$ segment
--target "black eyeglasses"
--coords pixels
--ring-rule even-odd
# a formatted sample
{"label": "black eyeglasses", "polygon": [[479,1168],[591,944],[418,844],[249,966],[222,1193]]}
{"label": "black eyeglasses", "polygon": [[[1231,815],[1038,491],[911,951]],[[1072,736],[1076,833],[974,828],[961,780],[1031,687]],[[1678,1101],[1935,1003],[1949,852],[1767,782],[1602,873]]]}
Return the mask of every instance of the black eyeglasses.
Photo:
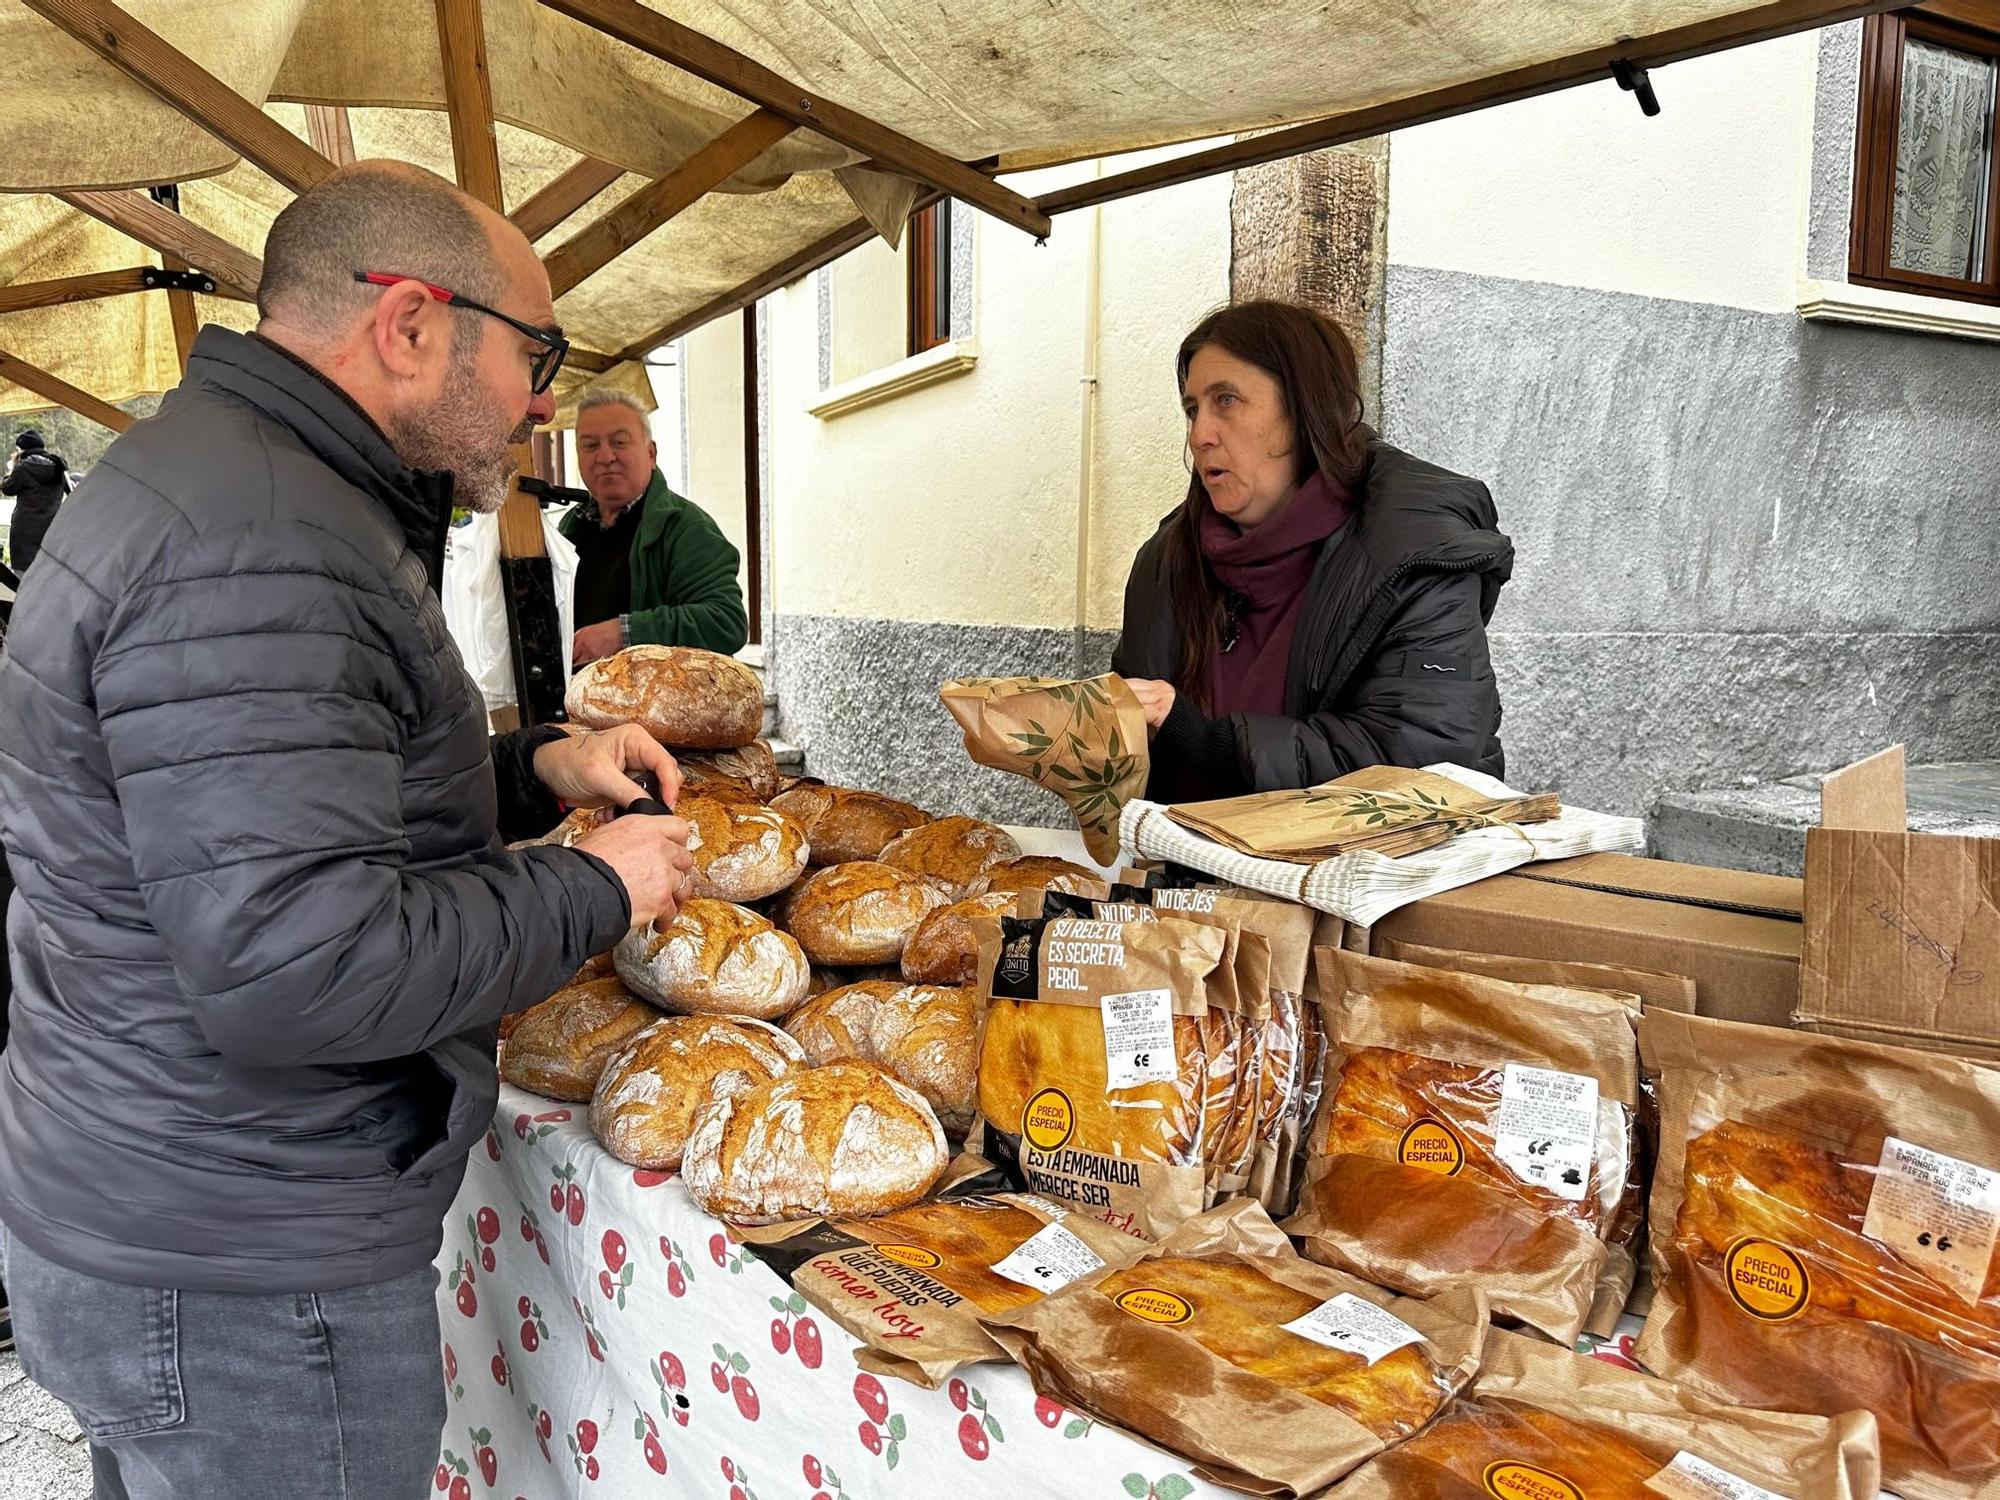
{"label": "black eyeglasses", "polygon": [[530,358],[531,393],[540,394],[548,389],[559,371],[570,348],[566,338],[516,319],[496,309],[419,278],[377,272],[357,271],[353,273],[355,282],[380,286],[392,286],[407,280],[423,287],[433,298],[448,305],[483,313],[500,321],[543,347]]}

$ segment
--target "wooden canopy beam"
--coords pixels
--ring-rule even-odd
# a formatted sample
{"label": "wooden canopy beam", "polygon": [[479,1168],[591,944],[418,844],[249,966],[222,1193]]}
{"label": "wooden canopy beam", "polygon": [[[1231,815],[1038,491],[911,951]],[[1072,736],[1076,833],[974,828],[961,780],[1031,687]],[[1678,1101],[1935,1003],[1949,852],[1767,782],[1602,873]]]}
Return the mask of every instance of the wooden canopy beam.
{"label": "wooden canopy beam", "polygon": [[303,193],[334,169],[332,162],[175,47],[108,0],[25,0],[26,5],[292,190]]}
{"label": "wooden canopy beam", "polygon": [[0,313],[48,307],[148,290],[146,279],[150,266],[83,274],[0,287]]}
{"label": "wooden canopy beam", "polygon": [[543,5],[697,76],[860,153],[1040,237],[1050,233],[1049,217],[1029,200],[961,162],[836,103],[798,88],[772,70],[634,0],[539,0]]}
{"label": "wooden canopy beam", "polygon": [[120,433],[132,425],[135,419],[132,415],[74,386],[54,375],[0,348],[0,378],[10,381]]}
{"label": "wooden canopy beam", "polygon": [[742,169],[797,128],[790,120],[761,108],[746,116],[668,173],[653,180],[545,257],[553,295],[560,297]]}
{"label": "wooden canopy beam", "polygon": [[1052,215],[1356,140],[1609,78],[1614,61],[1650,68],[1895,8],[1905,0],[1775,0],[1758,8],[1614,43],[1458,85],[1233,141],[1221,146],[1053,191],[1035,200],[1038,208]]}
{"label": "wooden canopy beam", "polygon": [[498,211],[505,211],[493,117],[481,0],[436,0],[436,15],[444,74],[446,101],[458,183],[467,192]]}
{"label": "wooden canopy beam", "polygon": [[590,157],[584,157],[516,208],[510,216],[512,221],[531,242],[550,232],[623,175],[623,169],[614,164]]}
{"label": "wooden canopy beam", "polygon": [[77,190],[57,191],[53,196],[161,253],[179,256],[216,280],[217,294],[254,302],[262,271],[262,261],[156,202],[140,190]]}
{"label": "wooden canopy beam", "polygon": [[306,105],[305,109],[309,140],[313,148],[337,167],[351,164],[356,158],[350,120],[346,106]]}

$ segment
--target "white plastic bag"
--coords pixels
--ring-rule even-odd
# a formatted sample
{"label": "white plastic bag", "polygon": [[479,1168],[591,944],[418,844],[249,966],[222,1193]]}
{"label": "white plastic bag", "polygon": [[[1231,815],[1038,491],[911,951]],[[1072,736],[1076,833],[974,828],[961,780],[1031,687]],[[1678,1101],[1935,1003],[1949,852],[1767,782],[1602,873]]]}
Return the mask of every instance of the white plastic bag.
{"label": "white plastic bag", "polygon": [[[513,668],[501,571],[498,517],[492,514],[476,514],[448,531],[444,568],[442,605],[449,631],[488,711],[515,705]],[[544,511],[541,519],[557,602],[562,672],[567,673],[573,630],[573,595],[576,559],[574,546],[555,529],[559,514]]]}

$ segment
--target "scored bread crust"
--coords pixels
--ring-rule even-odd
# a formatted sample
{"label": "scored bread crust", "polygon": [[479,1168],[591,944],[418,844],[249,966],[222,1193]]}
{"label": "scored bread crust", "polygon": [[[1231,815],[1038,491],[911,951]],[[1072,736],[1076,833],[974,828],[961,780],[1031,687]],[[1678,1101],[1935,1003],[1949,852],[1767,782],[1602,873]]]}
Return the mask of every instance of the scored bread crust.
{"label": "scored bread crust", "polygon": [[674,1013],[736,1015],[771,1021],[783,1016],[805,999],[809,966],[797,942],[759,914],[731,903],[697,897],[684,903],[666,930],[653,925],[630,932],[613,951],[618,974],[637,994]]}
{"label": "scored bread crust", "polygon": [[675,756],[686,786],[691,790],[715,782],[742,788],[761,801],[767,802],[779,792],[779,775],[774,753],[767,740],[758,739],[739,747],[709,752],[694,752]]}
{"label": "scored bread crust", "polygon": [[1011,892],[996,892],[966,898],[933,911],[920,923],[905,946],[901,962],[902,978],[911,983],[955,985],[972,983],[979,979],[979,918],[999,916],[1013,911],[1017,900]]}
{"label": "scored bread crust", "polygon": [[658,1013],[635,997],[622,981],[613,976],[572,984],[521,1015],[501,1050],[500,1074],[508,1083],[565,1103],[588,1101],[605,1066],[633,1035],[658,1018]]}
{"label": "scored bread crust", "polygon": [[944,1171],[948,1152],[943,1130],[922,1096],[865,1062],[844,1062],[791,1073],[735,1096],[716,1099],[699,1110],[682,1159],[682,1179],[697,1206],[709,1213],[751,1225],[815,1217],[868,1217],[906,1206],[922,1197]]}
{"label": "scored bread crust", "polygon": [[950,899],[957,900],[968,895],[974,882],[992,866],[1021,856],[1017,842],[998,825],[971,817],[947,817],[930,822],[892,840],[880,853],[880,861],[920,877],[946,891]]}
{"label": "scored bread crust", "polygon": [[1050,856],[1023,856],[992,865],[971,883],[969,894],[975,896],[990,893],[1021,894],[1034,889],[1103,899],[1109,895],[1109,883],[1093,871],[1067,860]]}
{"label": "scored bread crust", "polygon": [[674,810],[690,824],[688,847],[695,859],[692,886],[694,896],[739,903],[761,900],[790,887],[806,869],[808,852],[804,830],[792,819],[721,783],[684,792]]}
{"label": "scored bread crust", "polygon": [[564,706],[571,720],[590,728],[608,728],[626,722],[638,724],[660,743],[672,747],[715,750],[740,748],[756,739],[763,719],[763,686],[754,670],[733,658],[692,647],[634,645],[583,667],[570,679]]}
{"label": "scored bread crust", "polygon": [[786,1029],[798,1040],[814,1066],[845,1059],[872,1062],[924,1096],[949,1136],[964,1137],[975,1115],[978,1045],[977,997],[970,986],[956,987],[901,984],[890,981],[864,981],[812,998],[786,1022]]}
{"label": "scored bread crust", "polygon": [[942,892],[911,875],[878,862],[858,861],[824,868],[804,879],[786,905],[786,927],[815,964],[835,966],[898,964],[907,941],[923,918],[947,901]]}
{"label": "scored bread crust", "polygon": [[870,791],[816,784],[793,787],[772,798],[772,805],[804,826],[812,851],[812,863],[821,866],[875,859],[888,842],[906,832],[929,822],[931,816],[912,804]]}
{"label": "scored bread crust", "polygon": [[678,1168],[696,1112],[714,1098],[744,1091],[805,1065],[805,1054],[793,1038],[769,1024],[751,1019],[707,1016],[669,1016],[639,1031],[606,1066],[591,1100],[591,1123],[598,1140],[612,1155],[635,1166],[669,1171]]}

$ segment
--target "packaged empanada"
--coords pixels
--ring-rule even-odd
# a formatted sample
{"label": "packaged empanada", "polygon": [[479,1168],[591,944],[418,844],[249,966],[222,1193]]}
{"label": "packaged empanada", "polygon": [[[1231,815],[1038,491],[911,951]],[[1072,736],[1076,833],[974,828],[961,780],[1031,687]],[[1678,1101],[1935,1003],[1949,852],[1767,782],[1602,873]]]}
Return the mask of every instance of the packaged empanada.
{"label": "packaged empanada", "polygon": [[1319,948],[1316,952],[1327,1041],[1323,1099],[1311,1133],[1306,1184],[1288,1228],[1311,1258],[1420,1297],[1475,1283],[1490,1296],[1495,1315],[1522,1321],[1566,1345],[1575,1340],[1606,1281],[1620,1305],[1630,1289],[1643,1204],[1636,1042],[1628,1004],[1603,993],[1514,984]]}
{"label": "packaged empanada", "polygon": [[1655,1011],[1641,1023],[1644,1061],[1659,1080],[1661,1145],[1652,1198],[1650,1231],[1657,1295],[1637,1350],[1647,1367],[1749,1405],[1822,1414],[1863,1406],[1880,1422],[1885,1485],[1906,1500],[2000,1495],[2000,1071],[1933,1053]]}
{"label": "packaged empanada", "polygon": [[1038,1303],[987,1321],[994,1338],[1031,1374],[1037,1389],[1179,1454],[1217,1482],[1268,1495],[1310,1495],[1425,1426],[1473,1376],[1487,1326],[1484,1298],[1470,1289],[1426,1301],[1398,1296],[1299,1257],[1257,1203],[1240,1198],[1188,1221],[1129,1265],[1092,1273]]}
{"label": "packaged empanada", "polygon": [[978,1090],[985,1156],[1008,1169],[1020,1185],[1141,1238],[1155,1238],[1203,1207],[1206,1183],[1203,1154],[1217,1043],[1203,1028],[1213,1004],[1234,993],[1230,934],[1222,928],[1177,920],[1122,922],[1070,917],[1002,918],[980,919],[980,973],[985,994]]}
{"label": "packaged empanada", "polygon": [[1874,1419],[1863,1410],[1829,1418],[1752,1410],[1712,1401],[1691,1389],[1497,1328],[1489,1333],[1472,1389],[1422,1433],[1365,1466],[1337,1488],[1337,1500],[1875,1500],[1880,1470]]}
{"label": "packaged empanada", "polygon": [[[935,1198],[878,1218],[786,1227],[789,1233],[743,1231],[758,1255],[789,1280],[795,1292],[863,1343],[856,1360],[864,1368],[934,1388],[963,1364],[1006,1358],[978,1321],[1038,1302],[1082,1274],[1127,1263],[1143,1251],[1145,1242],[1038,1195],[1008,1193],[998,1171],[988,1168],[962,1178]],[[976,1157],[961,1157],[951,1171],[984,1166]]]}

